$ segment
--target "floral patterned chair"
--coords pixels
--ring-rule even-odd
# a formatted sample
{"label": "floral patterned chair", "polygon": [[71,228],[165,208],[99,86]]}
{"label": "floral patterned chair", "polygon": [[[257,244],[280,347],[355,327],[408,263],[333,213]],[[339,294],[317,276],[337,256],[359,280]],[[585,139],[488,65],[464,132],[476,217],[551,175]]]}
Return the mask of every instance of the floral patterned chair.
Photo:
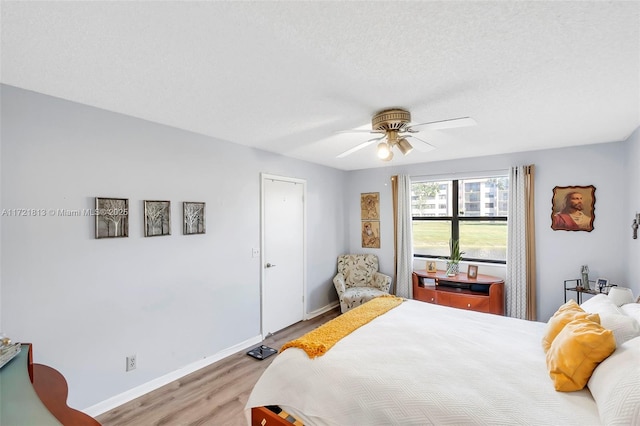
{"label": "floral patterned chair", "polygon": [[338,272],[333,281],[338,294],[342,313],[344,313],[374,298],[382,295],[389,294],[391,282],[391,277],[378,272],[378,259],[376,255],[370,254],[347,254],[338,257]]}

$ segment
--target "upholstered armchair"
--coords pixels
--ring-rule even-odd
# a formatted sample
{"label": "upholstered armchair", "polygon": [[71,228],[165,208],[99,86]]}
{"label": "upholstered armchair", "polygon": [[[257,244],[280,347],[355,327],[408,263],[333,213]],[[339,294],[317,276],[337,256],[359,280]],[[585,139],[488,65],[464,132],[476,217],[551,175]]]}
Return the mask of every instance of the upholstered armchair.
{"label": "upholstered armchair", "polygon": [[333,281],[338,294],[342,313],[344,313],[374,298],[382,295],[389,294],[391,282],[391,277],[378,272],[378,259],[376,255],[370,254],[347,254],[338,257],[338,272]]}

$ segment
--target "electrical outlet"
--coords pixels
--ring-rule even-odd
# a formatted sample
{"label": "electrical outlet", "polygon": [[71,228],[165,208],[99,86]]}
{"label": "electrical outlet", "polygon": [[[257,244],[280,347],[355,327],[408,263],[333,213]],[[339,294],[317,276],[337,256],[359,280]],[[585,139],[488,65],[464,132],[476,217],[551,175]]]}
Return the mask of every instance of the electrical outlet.
{"label": "electrical outlet", "polygon": [[137,363],[136,356],[135,354],[126,357],[126,370],[127,372],[136,369]]}
{"label": "electrical outlet", "polygon": [[260,253],[260,249],[256,248],[253,248],[252,251],[252,256],[253,258],[258,257],[259,257]]}

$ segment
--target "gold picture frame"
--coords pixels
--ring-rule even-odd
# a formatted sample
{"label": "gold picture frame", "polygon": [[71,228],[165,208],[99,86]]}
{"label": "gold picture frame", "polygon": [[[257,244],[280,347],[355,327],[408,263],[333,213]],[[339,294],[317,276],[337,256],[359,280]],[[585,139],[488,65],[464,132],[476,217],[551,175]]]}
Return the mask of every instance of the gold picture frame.
{"label": "gold picture frame", "polygon": [[427,261],[426,264],[426,269],[427,273],[433,273],[437,272],[436,262],[434,261]]}

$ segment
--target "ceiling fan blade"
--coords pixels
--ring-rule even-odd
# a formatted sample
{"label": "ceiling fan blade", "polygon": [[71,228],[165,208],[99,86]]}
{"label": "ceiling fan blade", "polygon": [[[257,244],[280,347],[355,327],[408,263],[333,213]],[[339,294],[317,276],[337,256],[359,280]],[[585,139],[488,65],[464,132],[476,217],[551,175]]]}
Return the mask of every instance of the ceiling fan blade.
{"label": "ceiling fan blade", "polygon": [[350,133],[384,133],[383,131],[367,129],[354,129],[350,130],[336,131],[335,133],[339,134]]}
{"label": "ceiling fan blade", "polygon": [[435,146],[413,135],[408,135],[404,136],[407,138],[411,138],[413,143],[412,144],[415,150],[422,152],[427,152],[432,150],[436,148]]}
{"label": "ceiling fan blade", "polygon": [[336,156],[338,157],[335,158],[342,158],[347,156],[372,144],[382,139],[386,136],[381,136],[383,137],[374,138],[364,142]]}
{"label": "ceiling fan blade", "polygon": [[430,130],[440,130],[454,128],[474,126],[478,124],[473,118],[467,117],[460,117],[456,118],[431,122],[417,124],[408,126],[407,131],[410,132],[417,131],[416,128],[419,127]]}

